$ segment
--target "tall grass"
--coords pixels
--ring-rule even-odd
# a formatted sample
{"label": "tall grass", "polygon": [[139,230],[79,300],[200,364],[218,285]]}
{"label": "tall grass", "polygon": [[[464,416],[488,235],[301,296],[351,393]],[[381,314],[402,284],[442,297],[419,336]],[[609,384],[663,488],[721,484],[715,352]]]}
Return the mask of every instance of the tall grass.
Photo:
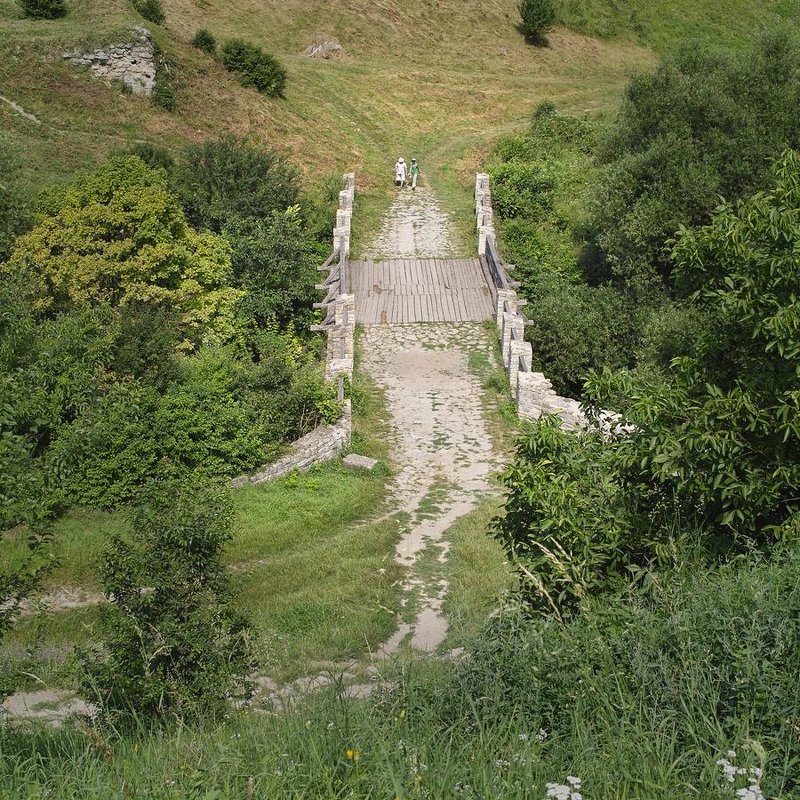
{"label": "tall grass", "polygon": [[471,641],[466,657],[458,664],[431,661],[394,666],[394,687],[365,701],[344,701],[336,686],[300,702],[292,712],[271,716],[239,712],[203,727],[152,730],[141,724],[125,732],[102,728],[25,731],[7,726],[0,730],[0,797],[107,798],[511,798],[543,800],[547,782],[563,783],[569,774],[583,779],[583,797],[658,800],[693,798],[721,800],[735,796],[716,761],[735,749],[737,766],[763,770],[762,788],[768,798],[795,798],[800,788],[800,553],[797,549],[770,563],[744,560],[710,570],[688,565],[655,577],[647,592],[632,591],[585,605],[579,618],[562,625],[508,608]]}

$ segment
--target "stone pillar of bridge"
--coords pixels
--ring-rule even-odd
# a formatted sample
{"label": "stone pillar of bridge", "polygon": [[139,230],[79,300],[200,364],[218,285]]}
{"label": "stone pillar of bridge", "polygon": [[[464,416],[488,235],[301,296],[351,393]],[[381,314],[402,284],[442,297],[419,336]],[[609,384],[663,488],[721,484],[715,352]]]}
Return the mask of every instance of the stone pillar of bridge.
{"label": "stone pillar of bridge", "polygon": [[532,356],[532,347],[530,343],[522,340],[513,340],[510,342],[508,362],[508,376],[513,399],[518,400],[519,390],[519,377],[526,373],[521,368],[523,359],[527,360],[528,367],[530,367]]}
{"label": "stone pillar of bridge", "polygon": [[503,314],[507,312],[514,313],[518,312],[518,300],[516,292],[512,290],[497,289],[496,321],[497,326],[502,332],[503,322]]}
{"label": "stone pillar of bridge", "polygon": [[504,364],[508,364],[508,359],[511,346],[514,340],[522,341],[524,336],[524,321],[518,313],[504,312],[500,328],[501,332],[501,346]]}

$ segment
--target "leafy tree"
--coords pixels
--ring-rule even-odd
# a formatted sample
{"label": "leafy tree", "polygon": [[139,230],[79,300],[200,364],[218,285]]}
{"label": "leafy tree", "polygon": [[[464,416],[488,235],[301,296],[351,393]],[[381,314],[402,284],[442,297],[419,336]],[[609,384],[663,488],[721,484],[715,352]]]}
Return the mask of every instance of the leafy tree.
{"label": "leafy tree", "polygon": [[585,266],[587,274],[597,283],[615,278],[644,297],[668,288],[672,265],[669,242],[680,225],[693,226],[708,223],[721,195],[735,202],[768,184],[770,163],[785,147],[800,147],[800,120],[793,110],[800,100],[800,40],[787,29],[765,36],[745,55],[713,51],[692,42],[661,64],[654,73],[635,78],[628,87],[618,123],[600,151],[605,169],[592,195]]}
{"label": "leafy tree", "polygon": [[286,70],[275,57],[265,52],[257,46],[247,43],[240,39],[233,39],[226,42],[222,48],[221,55],[222,62],[226,69],[235,73],[243,86],[255,88],[259,92],[268,96],[277,96],[282,97],[286,81]]}
{"label": "leafy tree", "polygon": [[66,192],[59,211],[43,220],[29,233],[18,240],[14,254],[4,269],[8,272],[25,272],[31,279],[36,308],[42,313],[53,314],[79,306],[146,304],[156,307],[175,309],[181,319],[182,347],[190,349],[204,340],[229,341],[235,337],[235,309],[243,293],[227,284],[230,276],[230,252],[224,240],[210,233],[197,234],[188,226],[180,206],[167,187],[164,175],[149,169],[137,156],[112,158],[93,173],[85,175]]}
{"label": "leafy tree", "polygon": [[232,507],[228,495],[218,488],[169,483],[151,486],[131,515],[131,535],[114,535],[105,552],[101,569],[102,587],[112,603],[102,612],[105,634],[102,649],[83,655],[87,686],[98,693],[103,709],[160,718],[175,715],[186,718],[223,710],[230,695],[241,689],[254,663],[250,648],[250,624],[234,604],[221,556],[223,547],[232,537]]}
{"label": "leafy tree", "polygon": [[528,39],[537,42],[542,40],[551,29],[556,19],[556,8],[553,0],[521,0],[518,6],[519,13],[521,18],[521,30]]}
{"label": "leafy tree", "polygon": [[555,608],[572,607],[587,593],[602,590],[656,558],[668,556],[677,530],[693,532],[708,550],[751,547],[769,548],[776,541],[795,539],[800,531],[800,366],[800,278],[796,257],[800,246],[800,155],[788,151],[774,167],[773,187],[738,204],[721,206],[707,227],[681,230],[673,252],[675,271],[696,314],[692,354],[674,358],[667,373],[606,372],[592,376],[585,386],[593,408],[616,407],[632,427],[611,426],[598,416],[587,432],[577,435],[559,430],[552,418],[540,422],[519,442],[516,462],[505,474],[509,492],[505,516],[494,523],[494,531],[518,565],[532,597]]}
{"label": "leafy tree", "polygon": [[232,246],[234,278],[247,292],[242,305],[244,312],[258,326],[275,319],[284,327],[294,320],[308,319],[316,293],[314,286],[317,274],[318,255],[314,244],[304,230],[298,207],[294,206],[281,213],[274,210],[266,220],[249,219],[231,222],[224,232]]}
{"label": "leafy tree", "polygon": [[175,178],[175,189],[190,222],[197,228],[220,233],[232,222],[246,219],[267,220],[274,211],[282,212],[299,202],[299,179],[297,170],[275,151],[255,145],[245,139],[229,136],[220,140],[189,146]]}

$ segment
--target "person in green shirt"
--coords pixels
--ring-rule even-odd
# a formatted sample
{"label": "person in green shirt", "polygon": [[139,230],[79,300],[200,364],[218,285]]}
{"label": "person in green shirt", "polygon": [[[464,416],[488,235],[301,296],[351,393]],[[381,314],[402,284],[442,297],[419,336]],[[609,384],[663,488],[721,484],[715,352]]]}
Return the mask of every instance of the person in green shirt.
{"label": "person in green shirt", "polygon": [[419,166],[417,162],[416,158],[412,158],[410,169],[411,185],[412,190],[416,189],[418,174],[419,176]]}

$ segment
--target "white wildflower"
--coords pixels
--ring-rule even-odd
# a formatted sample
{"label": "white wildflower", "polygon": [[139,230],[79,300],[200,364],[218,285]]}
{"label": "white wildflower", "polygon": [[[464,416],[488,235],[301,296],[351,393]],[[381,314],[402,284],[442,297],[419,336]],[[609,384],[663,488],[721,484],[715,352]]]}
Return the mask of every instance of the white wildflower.
{"label": "white wildflower", "polygon": [[581,787],[581,779],[574,776],[567,776],[567,784],[551,783],[546,783],[546,797],[549,800],[583,800],[583,796],[579,790]]}

